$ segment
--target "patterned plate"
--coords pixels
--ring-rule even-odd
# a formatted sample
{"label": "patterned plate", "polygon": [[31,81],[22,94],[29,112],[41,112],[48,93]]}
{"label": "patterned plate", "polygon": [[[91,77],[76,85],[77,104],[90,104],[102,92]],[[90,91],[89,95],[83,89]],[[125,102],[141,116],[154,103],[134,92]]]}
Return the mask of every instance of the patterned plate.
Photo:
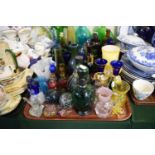
{"label": "patterned plate", "polygon": [[147,78],[151,80],[155,80],[155,78],[153,78],[151,73],[145,72],[142,71],[133,66],[131,62],[129,60],[127,56],[127,54],[124,54],[122,57],[121,61],[123,62],[123,69],[129,73],[137,77],[137,76],[140,77]]}
{"label": "patterned plate", "polygon": [[129,51],[127,52],[129,53],[127,53],[130,58],[137,63],[139,63],[141,65],[148,67],[155,68],[155,48],[150,46],[139,46],[141,47],[136,47]]}
{"label": "patterned plate", "polygon": [[7,114],[11,112],[16,109],[16,108],[19,104],[21,100],[21,96],[19,95],[18,95],[14,97],[10,96],[9,100],[7,102],[4,106],[0,108],[0,116],[3,115]]}

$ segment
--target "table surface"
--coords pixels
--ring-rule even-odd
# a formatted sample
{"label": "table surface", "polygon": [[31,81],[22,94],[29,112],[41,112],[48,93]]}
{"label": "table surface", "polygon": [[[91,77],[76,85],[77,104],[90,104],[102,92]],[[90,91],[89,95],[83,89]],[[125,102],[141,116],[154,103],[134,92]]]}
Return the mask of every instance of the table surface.
{"label": "table surface", "polygon": [[135,105],[133,101],[132,100],[131,98],[130,101],[132,109],[132,118],[131,122],[132,128],[155,128],[155,105]]}
{"label": "table surface", "polygon": [[5,129],[9,128],[22,129],[39,129],[37,128],[46,129],[94,129],[120,129],[139,128],[155,128],[155,106],[139,106],[135,105],[131,98],[130,102],[132,110],[132,117],[129,119],[125,121],[115,122],[92,121],[87,121],[63,120],[52,120],[29,120],[25,118],[23,114],[24,102],[21,102],[15,111],[7,115],[3,116],[0,117],[0,128],[5,128]]}

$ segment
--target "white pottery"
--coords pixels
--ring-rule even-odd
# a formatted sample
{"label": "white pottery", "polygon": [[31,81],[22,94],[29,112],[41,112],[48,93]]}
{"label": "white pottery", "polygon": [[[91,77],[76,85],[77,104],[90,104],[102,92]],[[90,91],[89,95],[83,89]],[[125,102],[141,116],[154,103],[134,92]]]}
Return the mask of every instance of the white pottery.
{"label": "white pottery", "polygon": [[2,36],[3,36],[10,40],[16,40],[17,33],[16,30],[10,29],[9,30],[5,30],[2,32]]}
{"label": "white pottery", "polygon": [[154,89],[154,85],[150,82],[146,80],[138,79],[140,80],[135,80],[132,85],[133,90],[134,94],[135,97],[139,100],[143,100],[147,98],[153,93]]}

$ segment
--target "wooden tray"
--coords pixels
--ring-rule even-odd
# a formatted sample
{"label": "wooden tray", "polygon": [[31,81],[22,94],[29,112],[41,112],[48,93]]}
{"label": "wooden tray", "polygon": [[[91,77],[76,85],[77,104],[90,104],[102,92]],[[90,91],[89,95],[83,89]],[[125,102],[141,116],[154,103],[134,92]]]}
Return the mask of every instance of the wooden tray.
{"label": "wooden tray", "polygon": [[133,91],[130,91],[130,95],[132,99],[136,105],[155,105],[155,92],[149,97],[148,98],[144,100],[140,100],[136,99],[133,93]]}
{"label": "wooden tray", "polygon": [[102,119],[97,117],[97,114],[96,116],[95,111],[92,111],[89,115],[85,116],[79,116],[73,109],[70,114],[64,117],[58,116],[50,118],[42,116],[38,118],[30,115],[29,113],[30,105],[28,104],[27,103],[24,109],[24,115],[27,119],[36,120],[78,120],[82,121],[84,120],[88,121],[86,120],[95,121],[124,121],[130,118],[131,116],[131,109],[130,105],[129,100],[128,100],[124,107],[124,114],[120,115],[119,116],[119,117],[115,115],[108,118]]}

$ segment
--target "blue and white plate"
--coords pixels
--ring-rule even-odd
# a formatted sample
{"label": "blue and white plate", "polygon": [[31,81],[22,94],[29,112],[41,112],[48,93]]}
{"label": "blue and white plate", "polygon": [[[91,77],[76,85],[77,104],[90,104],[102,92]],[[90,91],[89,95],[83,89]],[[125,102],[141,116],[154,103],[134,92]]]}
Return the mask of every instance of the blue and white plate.
{"label": "blue and white plate", "polygon": [[152,76],[153,74],[154,73],[145,72],[136,68],[129,60],[127,56],[127,54],[124,54],[122,57],[121,61],[123,62],[123,69],[129,73],[135,76],[146,78],[154,80],[153,79],[155,80]]}
{"label": "blue and white plate", "polygon": [[127,54],[128,58],[134,66],[140,70],[147,72],[150,72],[155,73],[155,48],[154,48],[150,46],[139,46],[141,47],[136,47],[128,51]]}

